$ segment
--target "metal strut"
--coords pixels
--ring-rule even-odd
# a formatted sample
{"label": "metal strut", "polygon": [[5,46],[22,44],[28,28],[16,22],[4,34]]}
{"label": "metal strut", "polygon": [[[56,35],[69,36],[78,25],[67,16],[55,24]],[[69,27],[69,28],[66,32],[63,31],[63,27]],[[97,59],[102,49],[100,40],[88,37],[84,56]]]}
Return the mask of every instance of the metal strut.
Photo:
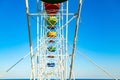
{"label": "metal strut", "polygon": [[30,50],[31,63],[32,72],[32,76],[34,79],[35,80],[34,67],[34,61],[32,56],[33,56],[32,41],[31,32],[30,28],[30,24],[29,11],[28,4],[28,0],[25,0],[26,8],[27,21],[28,25],[28,34],[29,38]]}
{"label": "metal strut", "polygon": [[[40,43],[39,38],[40,34],[39,27],[40,25],[39,20],[40,20],[39,16],[37,16],[36,21],[37,21],[36,24],[37,24],[36,31],[37,32],[36,34],[37,38],[36,36],[36,42],[37,50],[36,48],[37,56],[37,80],[39,76],[39,74],[40,68],[39,70],[40,60],[39,62],[40,59],[39,54],[40,48],[39,50]],[[36,0],[36,6],[37,4],[36,8],[36,12],[39,13],[39,2],[40,4],[39,0]]]}
{"label": "metal strut", "polygon": [[76,41],[78,32],[79,22],[81,10],[82,4],[82,0],[79,0],[78,13],[76,22],[76,26],[74,38],[73,48],[72,52],[72,56],[70,68],[69,80],[71,80],[73,71],[74,59],[75,52],[76,46]]}

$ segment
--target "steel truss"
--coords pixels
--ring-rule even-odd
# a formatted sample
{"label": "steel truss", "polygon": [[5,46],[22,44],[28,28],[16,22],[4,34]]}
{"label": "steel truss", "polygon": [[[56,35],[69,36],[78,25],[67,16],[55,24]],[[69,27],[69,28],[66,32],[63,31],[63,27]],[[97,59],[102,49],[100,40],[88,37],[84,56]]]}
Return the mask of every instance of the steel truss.
{"label": "steel truss", "polygon": [[[56,16],[58,19],[58,23],[56,24],[56,28],[57,29],[53,30],[57,32],[57,34],[55,38],[52,38],[53,41],[56,41],[53,43],[49,43],[49,42],[51,39],[47,35],[47,33],[51,31],[51,30],[46,27],[48,27],[47,23],[47,19],[48,15],[45,10],[43,3],[41,0],[36,0],[36,12],[34,13],[30,13],[29,10],[29,4],[28,0],[25,0],[26,6],[26,10],[28,26],[29,41],[30,45],[30,49],[31,65],[31,78],[29,79],[33,80],[38,79],[36,80],[57,79],[63,80],[68,79],[68,76],[70,76],[70,79],[74,77],[73,75],[72,77],[73,72],[73,68],[74,56],[70,59],[72,60],[71,67],[70,66],[69,68],[70,64],[68,64],[68,59],[69,61],[70,54],[68,54],[68,25],[72,20],[76,18],[76,31],[75,36],[77,36],[77,33],[80,15],[81,3],[82,0],[80,0],[80,3],[78,13],[69,13],[68,5],[68,1],[65,2],[60,4],[60,8]],[[37,47],[35,52],[33,53],[32,39],[31,35],[32,33],[30,29],[31,25],[30,17],[34,17],[32,16],[36,17],[36,47]],[[56,51],[54,52],[52,52],[48,51],[48,47],[51,46],[51,45],[56,47]],[[54,67],[48,67],[47,63],[54,63]],[[51,55],[55,57],[53,59],[47,57]],[[75,50],[76,41],[74,41],[74,45],[73,47]],[[72,54],[74,55],[75,51],[74,50]],[[71,18],[67,17],[69,16],[73,16]]]}

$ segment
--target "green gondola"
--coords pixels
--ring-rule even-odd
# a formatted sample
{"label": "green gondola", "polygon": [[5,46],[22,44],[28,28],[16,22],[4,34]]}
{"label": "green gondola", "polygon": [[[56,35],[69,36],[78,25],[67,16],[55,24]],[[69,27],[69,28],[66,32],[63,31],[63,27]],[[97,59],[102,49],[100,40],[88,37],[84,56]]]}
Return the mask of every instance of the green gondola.
{"label": "green gondola", "polygon": [[57,49],[53,46],[49,47],[48,46],[48,51],[53,52],[57,51],[55,50]]}
{"label": "green gondola", "polygon": [[69,0],[42,0],[40,1],[46,2],[51,4],[60,3],[67,1]]}
{"label": "green gondola", "polygon": [[47,24],[50,26],[52,26],[56,24],[58,20],[56,16],[49,16],[47,19]]}

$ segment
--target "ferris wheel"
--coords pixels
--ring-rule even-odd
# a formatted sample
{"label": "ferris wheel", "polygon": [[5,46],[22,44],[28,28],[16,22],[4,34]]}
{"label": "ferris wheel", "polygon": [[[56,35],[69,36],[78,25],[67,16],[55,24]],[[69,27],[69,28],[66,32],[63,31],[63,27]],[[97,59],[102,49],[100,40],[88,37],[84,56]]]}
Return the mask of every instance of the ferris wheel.
{"label": "ferris wheel", "polygon": [[[39,80],[43,80],[58,79],[62,80],[74,78],[73,71],[74,56],[76,45],[77,32],[79,24],[80,12],[81,12],[82,0],[79,0],[79,4],[78,11],[77,13],[69,13],[69,5],[68,0],[36,0],[36,12],[34,13],[30,13],[29,10],[30,10],[29,5],[29,0],[26,0],[26,10],[28,26],[29,39],[30,45],[31,66],[31,80],[35,80],[35,79]],[[68,26],[69,28],[68,24],[75,18],[76,18],[76,27],[75,31],[73,48],[72,55],[68,53]],[[30,17],[34,17],[32,16],[36,17],[36,51],[33,51],[33,47],[32,38],[31,33],[32,35],[31,28],[31,24]],[[69,65],[69,59],[71,63]],[[70,19],[69,16],[72,16]]]}
{"label": "ferris wheel", "polygon": [[[78,10],[77,13],[70,13],[69,10],[69,5],[68,0],[38,0],[34,1],[36,4],[36,11],[35,13],[31,13],[30,10],[31,9],[29,6],[30,0],[25,0],[26,5],[26,9],[28,28],[29,40],[30,48],[30,52],[26,55],[24,56],[13,65],[5,71],[6,72],[2,74],[2,76],[4,76],[13,68],[20,62],[30,55],[31,59],[31,75],[30,80],[49,80],[53,79],[58,80],[67,80],[67,79],[71,80],[75,79],[74,76],[74,71],[73,69],[74,65],[74,61],[75,49],[77,53],[85,59],[92,63],[93,64],[102,71],[107,74],[107,76],[111,77],[116,80],[118,80],[118,77],[115,76],[109,72],[92,60],[92,59],[85,55],[81,53],[80,52],[80,51],[76,49],[76,44],[78,29],[80,16],[82,4],[82,0],[79,0]],[[75,27],[74,40],[72,47],[70,46],[68,46],[68,40],[69,34],[68,30],[69,26],[68,24],[74,19],[76,19]],[[33,37],[30,35],[32,35],[31,24],[32,23],[31,18],[35,21],[36,29],[34,32],[36,32],[36,44],[33,43]],[[69,53],[68,48],[69,47],[73,48],[71,54]],[[32,46],[35,45],[35,47]],[[69,17],[70,16],[72,17]],[[0,76],[1,77],[1,74]]]}

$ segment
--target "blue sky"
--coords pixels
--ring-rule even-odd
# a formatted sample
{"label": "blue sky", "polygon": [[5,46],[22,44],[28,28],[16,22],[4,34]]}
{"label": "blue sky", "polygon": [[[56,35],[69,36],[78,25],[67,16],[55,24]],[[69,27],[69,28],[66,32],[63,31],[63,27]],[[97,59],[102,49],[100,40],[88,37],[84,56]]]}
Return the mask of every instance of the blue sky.
{"label": "blue sky", "polygon": [[[92,59],[97,63],[113,74],[119,77],[120,79],[120,64],[118,64],[120,60],[120,9],[120,0],[83,0],[83,4],[81,16],[81,21],[79,29],[78,37],[77,42],[77,49],[82,53],[86,55]],[[22,57],[27,54],[29,50],[28,37],[27,27],[26,16],[24,0],[1,0],[0,3],[0,73],[2,73]],[[76,53],[75,64],[75,70],[81,78],[109,78],[95,66],[86,60]],[[29,77],[30,71],[30,61],[29,57],[23,61],[19,64],[11,71],[4,77],[7,78],[15,78],[13,77],[20,78]],[[73,22],[69,24],[69,43],[72,44],[73,40],[73,35],[75,26],[73,20]],[[76,5],[78,0],[69,0],[69,11],[71,12],[75,12],[77,11],[77,7]],[[32,0],[29,1],[33,2]],[[34,27],[35,26],[31,27],[34,28]]]}

